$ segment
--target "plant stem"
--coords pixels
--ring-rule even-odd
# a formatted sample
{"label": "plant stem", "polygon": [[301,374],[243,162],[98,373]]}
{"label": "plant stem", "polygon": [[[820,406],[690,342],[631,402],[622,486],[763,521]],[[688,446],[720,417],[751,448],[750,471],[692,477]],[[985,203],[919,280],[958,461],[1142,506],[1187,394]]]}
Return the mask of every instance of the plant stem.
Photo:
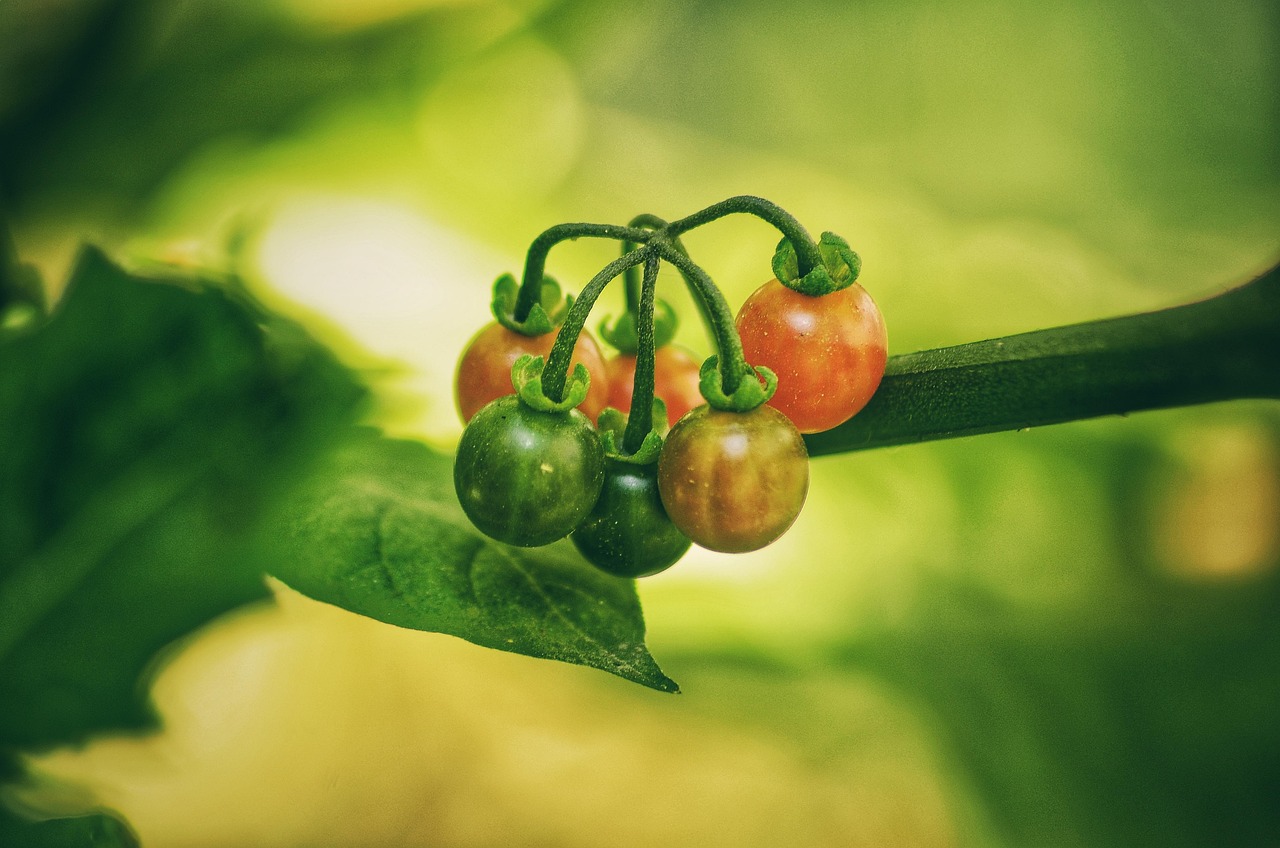
{"label": "plant stem", "polygon": [[[669,235],[666,231],[669,226],[667,221],[655,215],[645,213],[637,216],[630,222],[630,226],[648,228],[656,231],[670,242],[671,246],[685,257],[689,258],[689,253],[678,236]],[[715,325],[709,308],[700,288],[686,272],[680,271],[713,345],[716,340]],[[627,309],[633,311],[638,303],[640,288],[640,282],[634,267],[627,270]],[[629,242],[624,242],[624,250],[634,249],[634,245]]]}
{"label": "plant stem", "polygon": [[654,251],[653,246],[645,246],[616,259],[596,274],[583,289],[567,313],[550,352],[542,375],[542,388],[547,397],[554,401],[561,401],[573,352],[591,310],[606,285],[629,267],[645,262]]}
{"label": "plant stem", "polygon": [[1024,428],[1108,415],[1241,398],[1280,398],[1280,269],[1279,265],[1248,284],[1208,300],[1155,312],[1092,322],[893,357],[879,389],[865,409],[847,423],[827,432],[805,437],[811,456]]}
{"label": "plant stem", "polygon": [[[627,311],[633,314],[637,314],[641,293],[641,279],[636,266],[631,266],[624,273],[625,289],[625,306]],[[663,230],[667,225],[666,221],[654,215],[643,213],[630,220],[628,226],[634,228],[642,228],[650,230]],[[637,243],[630,240],[624,240],[622,246],[622,253],[627,254],[638,247]]]}
{"label": "plant stem", "polygon": [[799,272],[802,277],[814,268],[822,264],[822,258],[817,245],[797,219],[777,205],[765,199],[748,195],[732,197],[673,222],[666,227],[667,237],[674,238],[687,231],[731,214],[751,214],[771,224],[789,240],[796,251]]}
{"label": "plant stem", "polygon": [[643,282],[636,319],[638,345],[633,383],[633,392],[627,427],[624,434],[623,447],[627,454],[634,454],[640,447],[645,437],[653,428],[653,405],[655,385],[655,361],[654,312],[656,284],[660,263],[658,254],[650,252],[645,261]]}
{"label": "plant stem", "polygon": [[723,391],[730,395],[736,390],[741,378],[750,372],[734,322],[733,314],[722,294],[703,270],[665,239],[656,241],[650,246],[657,250],[661,258],[675,266],[683,275],[705,307],[707,317],[715,339],[720,358],[719,366]]}
{"label": "plant stem", "polygon": [[532,242],[528,251],[521,285],[513,315],[517,321],[524,321],[532,308],[541,299],[541,288],[547,256],[552,247],[563,241],[586,237],[609,238],[640,243],[648,243],[653,233],[646,229],[605,224],[579,223],[567,223],[554,226],[544,231]]}

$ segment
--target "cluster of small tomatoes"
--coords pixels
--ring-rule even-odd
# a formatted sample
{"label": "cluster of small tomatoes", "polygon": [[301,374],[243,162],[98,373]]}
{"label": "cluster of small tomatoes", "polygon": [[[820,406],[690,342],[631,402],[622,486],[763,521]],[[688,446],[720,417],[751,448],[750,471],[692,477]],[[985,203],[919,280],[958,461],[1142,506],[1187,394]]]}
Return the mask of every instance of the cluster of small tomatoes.
{"label": "cluster of small tomatoes", "polygon": [[748,552],[764,547],[782,535],[798,517],[809,487],[808,457],[802,435],[835,428],[863,408],[879,385],[886,363],[886,333],[881,314],[867,292],[854,281],[819,296],[804,294],[774,279],[751,294],[732,322],[748,365],[742,379],[761,381],[760,402],[748,409],[726,403],[714,357],[703,364],[686,349],[668,343],[651,350],[655,421],[644,448],[628,454],[619,449],[626,410],[632,409],[637,355],[621,352],[607,359],[589,331],[578,335],[563,399],[556,403],[541,396],[540,375],[557,334],[526,335],[495,322],[482,329],[464,351],[457,370],[456,401],[466,426],[455,463],[455,485],[462,508],[478,529],[496,540],[519,546],[542,546],[568,536],[591,563],[612,574],[632,578],[658,573],[678,561],[693,543],[718,552]]}

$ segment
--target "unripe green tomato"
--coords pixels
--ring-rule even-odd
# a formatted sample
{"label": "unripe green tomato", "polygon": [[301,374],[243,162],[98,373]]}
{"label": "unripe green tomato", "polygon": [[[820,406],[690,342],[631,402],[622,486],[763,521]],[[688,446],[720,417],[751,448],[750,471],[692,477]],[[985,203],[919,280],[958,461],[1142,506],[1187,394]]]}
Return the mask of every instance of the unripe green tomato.
{"label": "unripe green tomato", "polygon": [[808,457],[801,434],[787,417],[771,406],[763,405],[747,412],[720,411],[704,405],[688,413],[669,433],[659,460],[658,479],[662,502],[674,524],[700,546],[720,552],[739,553],[763,548],[783,534],[798,517],[808,490]]}
{"label": "unripe green tomato", "polygon": [[604,452],[596,429],[579,410],[554,413],[533,410],[512,394],[486,405],[472,418],[459,443],[454,470],[455,489],[463,510],[478,529],[495,540],[526,547],[545,545],[569,535],[584,520],[598,499],[604,480]]}
{"label": "unripe green tomato", "polygon": [[661,502],[657,480],[657,464],[641,465],[606,459],[606,477],[599,499],[588,517],[570,537],[586,559],[602,570],[617,576],[631,578],[647,576],[663,571],[679,560],[691,545],[691,541],[671,522]]}

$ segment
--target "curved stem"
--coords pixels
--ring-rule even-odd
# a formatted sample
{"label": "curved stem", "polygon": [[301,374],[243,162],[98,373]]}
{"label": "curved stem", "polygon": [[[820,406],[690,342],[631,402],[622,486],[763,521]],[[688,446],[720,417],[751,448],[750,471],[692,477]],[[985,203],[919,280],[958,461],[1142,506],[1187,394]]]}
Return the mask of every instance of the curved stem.
{"label": "curved stem", "polygon": [[517,321],[524,321],[533,307],[541,298],[541,286],[548,252],[558,243],[583,237],[609,238],[646,244],[652,237],[652,231],[645,229],[605,224],[579,223],[567,223],[554,226],[544,231],[532,242],[528,251],[520,290],[518,294],[514,315]]}
{"label": "curved stem", "polygon": [[[631,266],[624,272],[625,288],[625,307],[628,313],[634,314],[638,313],[641,294],[641,279],[636,266]],[[629,223],[628,227],[661,231],[667,226],[667,222],[657,216],[643,213],[633,218]],[[630,240],[624,240],[622,246],[622,253],[625,254],[635,250],[638,245]]]}
{"label": "curved stem", "polygon": [[703,302],[713,331],[720,358],[719,365],[723,389],[726,394],[732,394],[736,389],[742,377],[750,371],[734,324],[733,313],[719,290],[704,271],[690,259],[665,240],[656,240],[650,247],[656,250],[662,259],[672,264],[681,272]]}
{"label": "curved stem", "polygon": [[[678,236],[672,236],[667,231],[669,224],[666,220],[653,214],[643,213],[632,219],[629,226],[649,228],[656,231],[665,238],[679,253],[688,259],[689,253]],[[713,344],[717,344],[715,325],[708,305],[700,288],[685,271],[681,270],[681,274],[696,306]],[[638,306],[640,291],[640,282],[634,268],[627,270],[627,310],[634,312]]]}
{"label": "curved stem", "polygon": [[656,283],[660,264],[659,256],[651,251],[645,261],[643,281],[636,321],[638,346],[633,384],[633,391],[628,423],[623,440],[624,450],[631,455],[639,449],[645,437],[653,428],[653,406],[655,383],[655,363],[654,310]]}
{"label": "curved stem", "polygon": [[1159,311],[1044,330],[891,358],[882,383],[868,405],[851,420],[833,430],[805,437],[811,456],[1017,429],[1135,411],[1245,398],[1280,398],[1280,269],[1278,265],[1251,283],[1204,301]]}
{"label": "curved stem", "polygon": [[751,214],[771,224],[789,240],[796,251],[799,272],[802,277],[823,262],[817,245],[797,219],[777,205],[760,197],[743,195],[733,197],[673,222],[666,227],[666,235],[672,239],[682,233],[731,214]]}
{"label": "curved stem", "polygon": [[629,267],[645,262],[655,249],[651,246],[645,246],[616,259],[595,275],[583,289],[568,312],[558,333],[547,360],[542,377],[542,388],[547,397],[554,401],[562,401],[564,388],[573,351],[591,310],[606,285]]}

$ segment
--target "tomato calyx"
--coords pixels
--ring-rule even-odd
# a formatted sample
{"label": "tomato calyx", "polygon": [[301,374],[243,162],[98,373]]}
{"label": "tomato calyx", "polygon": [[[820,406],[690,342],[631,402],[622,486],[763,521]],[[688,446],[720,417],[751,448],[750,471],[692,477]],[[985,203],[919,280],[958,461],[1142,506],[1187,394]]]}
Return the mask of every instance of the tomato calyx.
{"label": "tomato calyx", "polygon": [[844,289],[856,282],[861,269],[861,260],[845,239],[833,232],[823,232],[817,246],[822,259],[822,264],[814,266],[807,274],[801,275],[796,251],[791,241],[785,237],[779,242],[772,259],[772,269],[778,280],[791,289],[815,297]]}
{"label": "tomato calyx", "polygon": [[508,273],[498,277],[494,284],[491,311],[498,323],[510,330],[529,336],[538,336],[553,331],[562,321],[575,300],[571,294],[563,294],[560,286],[554,278],[544,275],[540,282],[540,296],[523,321],[517,320],[516,311],[520,287],[513,275]]}
{"label": "tomato calyx", "polygon": [[522,403],[535,410],[543,412],[565,412],[578,406],[587,396],[590,385],[589,373],[583,364],[577,363],[566,380],[563,396],[559,401],[553,399],[544,392],[542,379],[546,366],[546,361],[543,357],[524,354],[513,364],[511,374],[512,384]]}
{"label": "tomato calyx", "polygon": [[[637,329],[637,317],[635,311],[629,309],[618,318],[606,317],[598,326],[598,335],[621,353],[633,355],[639,351],[641,346],[640,335]],[[679,322],[675,310],[664,300],[656,299],[653,323],[653,336],[655,347],[660,348],[668,344],[674,339]]]}
{"label": "tomato calyx", "polygon": [[625,450],[625,436],[629,417],[614,407],[607,407],[599,417],[597,426],[607,459],[631,465],[649,465],[658,461],[668,427],[668,418],[665,403],[655,396],[652,407],[652,428],[644,436],[638,448],[629,454]]}
{"label": "tomato calyx", "polygon": [[703,363],[700,370],[700,391],[710,407],[717,410],[735,412],[748,412],[767,402],[777,390],[777,377],[773,370],[764,366],[753,367],[746,364],[746,370],[741,376],[732,392],[725,393],[717,355],[711,355]]}

